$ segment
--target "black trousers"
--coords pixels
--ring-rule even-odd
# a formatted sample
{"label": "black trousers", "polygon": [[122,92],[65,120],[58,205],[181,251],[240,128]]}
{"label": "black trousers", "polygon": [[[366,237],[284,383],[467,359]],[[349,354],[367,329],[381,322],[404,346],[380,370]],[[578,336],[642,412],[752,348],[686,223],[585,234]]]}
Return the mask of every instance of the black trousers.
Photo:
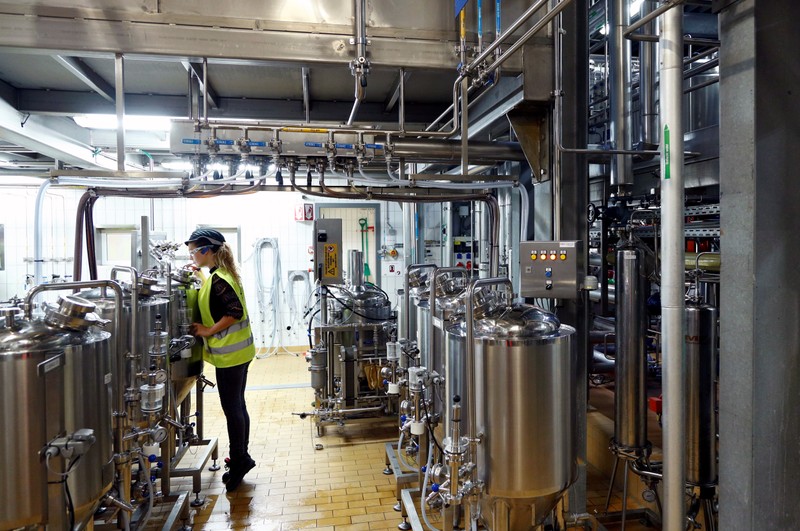
{"label": "black trousers", "polygon": [[248,450],[250,427],[250,420],[245,401],[245,392],[248,370],[250,362],[240,365],[227,368],[216,368],[217,387],[222,408],[226,418],[230,445],[230,456],[232,460],[241,459],[248,455]]}

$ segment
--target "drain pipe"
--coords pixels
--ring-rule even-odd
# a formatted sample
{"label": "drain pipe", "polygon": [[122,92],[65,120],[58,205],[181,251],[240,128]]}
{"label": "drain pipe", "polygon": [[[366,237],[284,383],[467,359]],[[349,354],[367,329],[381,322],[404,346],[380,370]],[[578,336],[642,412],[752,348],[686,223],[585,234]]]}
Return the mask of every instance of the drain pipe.
{"label": "drain pipe", "polygon": [[682,117],[684,44],[683,39],[683,8],[668,10],[663,16],[660,40],[661,64],[661,152],[662,240],[661,244],[662,272],[661,294],[663,327],[663,351],[664,369],[663,373],[664,471],[664,531],[682,531],[685,527],[685,467],[686,457],[685,434],[685,410],[684,381],[685,377],[684,344],[685,305],[684,292],[684,183],[683,179],[684,143]]}
{"label": "drain pipe", "polygon": [[[631,42],[625,38],[624,33],[630,22],[627,0],[611,0],[610,52],[609,57],[611,65],[610,73],[611,83],[609,96],[612,149],[627,150],[631,148],[631,134],[629,123],[631,116],[631,101],[628,94],[631,83]],[[632,157],[620,154],[611,157],[611,186],[616,189],[620,195],[627,195],[633,184]]]}

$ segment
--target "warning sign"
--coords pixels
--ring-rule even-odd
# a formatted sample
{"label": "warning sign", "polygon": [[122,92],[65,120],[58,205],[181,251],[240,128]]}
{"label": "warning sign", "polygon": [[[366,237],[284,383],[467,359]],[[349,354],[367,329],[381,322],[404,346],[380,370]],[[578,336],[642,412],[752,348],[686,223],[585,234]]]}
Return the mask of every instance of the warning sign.
{"label": "warning sign", "polygon": [[323,278],[335,278],[339,276],[338,244],[328,243],[324,245],[324,261]]}

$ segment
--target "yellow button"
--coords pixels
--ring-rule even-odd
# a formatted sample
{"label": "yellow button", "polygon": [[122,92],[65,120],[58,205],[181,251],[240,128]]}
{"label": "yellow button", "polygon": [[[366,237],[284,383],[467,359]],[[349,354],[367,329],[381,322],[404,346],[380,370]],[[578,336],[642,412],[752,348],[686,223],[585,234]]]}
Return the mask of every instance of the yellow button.
{"label": "yellow button", "polygon": [[534,253],[535,254],[531,254],[530,256],[532,260],[536,260],[537,259],[537,255]]}
{"label": "yellow button", "polygon": [[563,253],[560,255],[560,259],[562,260],[566,260],[567,257],[565,253]]}
{"label": "yellow button", "polygon": [[551,260],[556,260],[556,256],[555,254],[551,254],[550,257]]}
{"label": "yellow button", "polygon": [[540,257],[541,260],[545,260],[547,259],[547,255],[545,254],[541,254]]}

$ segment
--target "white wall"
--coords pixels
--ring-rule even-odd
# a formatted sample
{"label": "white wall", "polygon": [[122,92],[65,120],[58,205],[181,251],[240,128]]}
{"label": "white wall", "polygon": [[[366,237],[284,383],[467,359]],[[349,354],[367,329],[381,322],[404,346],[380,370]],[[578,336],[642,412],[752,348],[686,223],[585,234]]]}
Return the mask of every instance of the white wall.
{"label": "white wall", "polygon": [[[284,290],[288,271],[311,269],[312,221],[294,221],[295,206],[300,203],[314,203],[312,199],[303,199],[299,193],[283,192],[203,199],[153,199],[153,223],[155,232],[166,232],[168,239],[182,243],[199,224],[225,227],[238,226],[241,230],[241,245],[242,269],[249,311],[256,317],[258,307],[252,245],[261,238],[277,238],[280,255]],[[0,224],[5,224],[5,271],[0,271],[0,300],[6,300],[15,295],[24,296],[25,274],[33,274],[33,263],[24,259],[33,257],[33,239],[35,188],[3,188]],[[46,195],[43,222],[44,263],[43,270],[45,278],[50,279],[53,274],[72,280],[75,219],[78,201],[83,191],[51,187]],[[141,216],[151,214],[151,201],[146,199],[116,198],[102,197],[96,202],[94,216],[95,226],[140,225]],[[384,245],[388,232],[387,221],[398,230],[398,240],[402,242],[402,215],[397,203],[381,203],[379,246]],[[396,304],[396,289],[402,287],[402,276],[383,276],[379,283]],[[377,260],[384,263],[370,264],[373,274],[392,263],[396,271],[404,271],[401,252],[396,260]],[[288,344],[303,344],[306,339],[305,333],[286,333]],[[289,309],[284,299],[281,309],[281,319],[285,326],[289,321]],[[189,263],[188,254],[182,250],[175,265]],[[108,278],[110,267],[100,267],[100,278]],[[333,199],[318,199],[321,204],[338,203]],[[264,259],[264,265],[271,268],[272,256]],[[271,278],[271,271],[264,271],[261,278]],[[83,280],[89,277],[84,265]]]}

